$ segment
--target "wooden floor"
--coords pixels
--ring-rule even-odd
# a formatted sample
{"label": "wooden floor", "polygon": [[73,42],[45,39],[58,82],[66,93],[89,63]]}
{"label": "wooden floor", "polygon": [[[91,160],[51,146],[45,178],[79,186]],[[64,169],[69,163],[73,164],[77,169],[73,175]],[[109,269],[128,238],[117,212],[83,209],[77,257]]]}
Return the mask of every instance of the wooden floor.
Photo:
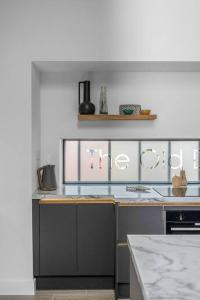
{"label": "wooden floor", "polygon": [[113,300],[115,299],[113,291],[94,291],[81,290],[77,291],[47,291],[37,292],[35,296],[0,296],[0,300]]}

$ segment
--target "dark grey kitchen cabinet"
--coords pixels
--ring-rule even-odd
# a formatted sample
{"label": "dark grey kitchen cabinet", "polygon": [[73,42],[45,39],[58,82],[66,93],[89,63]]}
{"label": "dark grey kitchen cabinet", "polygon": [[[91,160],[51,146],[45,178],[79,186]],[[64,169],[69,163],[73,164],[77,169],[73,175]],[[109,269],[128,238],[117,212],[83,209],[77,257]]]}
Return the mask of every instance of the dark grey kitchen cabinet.
{"label": "dark grey kitchen cabinet", "polygon": [[129,256],[129,250],[127,245],[125,244],[118,244],[117,247],[117,282],[124,283],[128,283],[129,281],[129,272],[126,271],[129,270],[130,259]]}
{"label": "dark grey kitchen cabinet", "polygon": [[78,207],[78,267],[80,275],[95,276],[95,275],[102,276],[114,276],[115,252],[115,207],[111,204],[79,204]]}
{"label": "dark grey kitchen cabinet", "polygon": [[72,275],[76,274],[77,270],[77,258],[76,253],[77,241],[76,236],[77,228],[77,224],[76,217],[77,211],[76,205],[54,204],[50,204],[46,205],[40,205],[40,255],[39,263],[40,267],[40,276],[53,276]]}
{"label": "dark grey kitchen cabinet", "polygon": [[76,288],[114,288],[114,279],[115,277],[116,290],[118,298],[128,297],[129,291],[129,253],[127,243],[127,234],[162,234],[164,231],[162,207],[156,206],[129,206],[118,204],[114,205],[109,203],[49,203],[33,200],[33,240],[34,262],[34,274],[37,288],[42,289],[57,288],[55,289]]}
{"label": "dark grey kitchen cabinet", "polygon": [[33,230],[34,276],[36,279],[36,289],[110,289],[114,288],[115,264],[115,205],[108,203],[62,203],[33,200]]}
{"label": "dark grey kitchen cabinet", "polygon": [[40,210],[39,202],[36,200],[35,202],[33,199],[32,204],[32,225],[33,243],[33,272],[34,276],[39,276],[39,259],[40,247],[39,238],[40,234],[39,217],[39,208]]}
{"label": "dark grey kitchen cabinet", "polygon": [[127,234],[162,234],[164,229],[162,212],[163,210],[161,206],[120,206],[120,204],[117,208],[117,241],[122,242],[126,242],[127,238]]}
{"label": "dark grey kitchen cabinet", "polygon": [[130,288],[129,284],[130,280],[130,270],[129,266],[130,262],[129,251],[127,243],[127,234],[163,234],[164,232],[163,207],[159,206],[128,206],[119,204],[116,208],[117,211],[116,216],[116,233],[117,237],[116,258],[116,291],[118,295],[118,298],[129,298],[129,292]]}

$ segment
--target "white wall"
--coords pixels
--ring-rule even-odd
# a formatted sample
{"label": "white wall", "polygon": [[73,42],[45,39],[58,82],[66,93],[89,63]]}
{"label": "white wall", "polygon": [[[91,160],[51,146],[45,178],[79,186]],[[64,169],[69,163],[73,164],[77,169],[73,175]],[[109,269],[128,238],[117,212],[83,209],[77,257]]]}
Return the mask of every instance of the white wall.
{"label": "white wall", "polygon": [[[98,114],[99,104],[99,94],[101,85],[106,83],[108,90],[108,100],[109,112],[115,114],[119,112],[119,105],[133,103],[142,105],[143,108],[149,108],[158,115],[158,119],[150,122],[145,121],[119,122],[78,122],[77,118],[78,106],[78,95],[77,82],[82,78],[81,74],[75,73],[43,73],[41,77],[41,164],[46,163],[46,160],[50,155],[52,162],[56,164],[57,179],[58,177],[59,155],[59,142],[60,138],[132,138],[199,138],[199,132],[200,122],[199,118],[200,104],[200,72],[189,72],[185,73],[181,72],[123,72],[103,73],[99,72],[97,73],[92,73],[86,78],[91,79],[91,99],[95,103]],[[190,118],[190,122],[188,124],[188,118]]]}
{"label": "white wall", "polygon": [[[0,118],[0,133],[1,165],[0,174],[1,190],[0,213],[0,234],[1,238],[0,255],[0,294],[22,293],[33,293],[32,258],[31,203],[31,168],[32,162],[31,151],[31,62],[35,60],[111,60],[170,60],[196,60],[200,59],[199,22],[199,0],[101,0],[17,0],[0,0],[0,99],[1,103]],[[189,123],[194,122],[192,117]],[[95,129],[91,130],[95,135]]]}
{"label": "white wall", "polygon": [[198,38],[200,33],[199,16],[200,2],[197,0],[137,0],[113,0],[107,2],[107,7],[104,12],[105,16],[103,24],[104,32],[106,39],[106,46],[101,47],[105,49],[104,54],[116,59],[121,58],[133,60],[198,60],[199,56],[200,42]]}
{"label": "white wall", "polygon": [[32,65],[32,84],[31,88],[32,94],[32,103],[31,101],[32,107],[31,106],[32,116],[32,191],[34,192],[38,186],[38,182],[36,174],[37,174],[37,170],[40,166],[40,162],[41,154],[40,156],[41,146],[41,142],[40,144],[41,136],[41,111],[40,107],[41,103],[40,98],[40,73],[34,65]]}
{"label": "white wall", "polygon": [[[7,0],[0,0],[0,99],[1,103],[0,118],[0,125],[1,169],[0,174],[1,190],[0,213],[0,234],[1,238],[0,253],[0,294],[29,294],[34,292],[34,287],[32,267],[32,205],[31,201],[32,189],[31,109],[31,62],[37,60],[46,60],[99,59],[99,49],[98,34],[100,28],[98,24],[98,1],[66,0],[59,1],[47,0],[41,1],[21,0],[17,1]],[[85,31],[89,34],[84,39]]]}

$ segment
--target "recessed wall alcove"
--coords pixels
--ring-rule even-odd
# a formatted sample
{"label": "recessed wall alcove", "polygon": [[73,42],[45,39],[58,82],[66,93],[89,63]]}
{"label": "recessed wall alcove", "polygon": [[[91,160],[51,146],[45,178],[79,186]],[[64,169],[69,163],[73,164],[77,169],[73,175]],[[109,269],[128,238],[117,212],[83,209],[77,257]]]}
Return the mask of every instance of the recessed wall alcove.
{"label": "recessed wall alcove", "polygon": [[[61,153],[60,140],[64,138],[68,139],[72,138],[83,139],[91,138],[114,139],[138,139],[152,138],[156,139],[165,138],[199,138],[200,84],[200,62],[146,61],[41,61],[32,63],[32,148],[33,190],[37,187],[36,168],[48,162],[56,165],[56,171],[57,181],[61,184],[62,180],[61,167]],[[108,108],[110,114],[119,114],[119,104],[140,104],[144,108],[148,108],[158,116],[157,120],[149,122],[145,121],[131,122],[122,121],[80,122],[77,117],[78,109],[78,82],[84,80],[91,80],[91,101],[95,104],[97,114],[99,110],[100,85],[107,85]]]}

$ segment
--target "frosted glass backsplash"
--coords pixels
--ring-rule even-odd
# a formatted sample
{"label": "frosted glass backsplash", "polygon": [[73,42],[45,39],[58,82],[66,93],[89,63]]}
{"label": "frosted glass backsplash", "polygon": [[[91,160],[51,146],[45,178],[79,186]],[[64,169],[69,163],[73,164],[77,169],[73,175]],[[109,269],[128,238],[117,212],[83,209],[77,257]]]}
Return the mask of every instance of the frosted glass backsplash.
{"label": "frosted glass backsplash", "polygon": [[146,181],[168,181],[168,175],[169,171],[168,167],[169,155],[169,143],[166,141],[142,141],[141,144],[140,160],[141,172],[141,180]]}
{"label": "frosted glass backsplash", "polygon": [[181,169],[185,169],[188,181],[193,182],[198,182],[200,177],[199,174],[199,154],[200,144],[199,140],[112,140],[63,140],[63,183],[82,182],[130,182],[170,182],[172,177],[176,174],[178,175]]}
{"label": "frosted glass backsplash", "polygon": [[80,181],[88,181],[95,182],[104,181],[108,181],[108,167],[109,169],[108,162],[108,141],[80,141]]}

